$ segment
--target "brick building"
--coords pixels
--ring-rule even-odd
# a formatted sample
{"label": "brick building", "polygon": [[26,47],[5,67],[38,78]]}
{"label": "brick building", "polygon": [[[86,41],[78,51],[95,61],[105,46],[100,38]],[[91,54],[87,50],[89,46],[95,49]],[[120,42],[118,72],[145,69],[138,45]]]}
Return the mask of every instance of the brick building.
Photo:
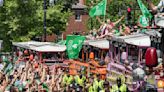
{"label": "brick building", "polygon": [[84,4],[85,0],[79,0],[79,3],[76,4],[72,6],[72,10],[74,14],[69,18],[68,25],[67,24],[66,30],[63,34],[64,40],[66,37],[66,35],[71,34],[74,32],[83,33],[88,31],[87,26],[87,21],[89,17],[86,11],[85,10],[86,6]]}
{"label": "brick building", "polygon": [[[66,35],[71,34],[74,32],[83,33],[88,31],[87,26],[87,21],[89,17],[87,12],[85,10],[86,6],[85,5],[85,0],[78,0],[80,1],[76,4],[72,6],[73,15],[71,16],[70,16],[67,27],[66,28],[65,32],[63,32],[63,34],[59,36],[55,35],[56,34],[48,35],[47,36],[46,41],[51,42],[53,42],[58,39],[66,39]],[[44,37],[43,35],[41,38],[38,39],[43,39],[40,41],[43,41]]]}

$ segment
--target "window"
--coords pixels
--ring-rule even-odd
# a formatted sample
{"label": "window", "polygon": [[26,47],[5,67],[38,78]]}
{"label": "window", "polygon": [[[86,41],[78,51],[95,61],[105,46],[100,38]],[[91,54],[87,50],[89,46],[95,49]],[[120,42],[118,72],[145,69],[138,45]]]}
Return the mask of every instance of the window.
{"label": "window", "polygon": [[76,14],[75,17],[75,21],[81,21],[81,15],[80,14]]}

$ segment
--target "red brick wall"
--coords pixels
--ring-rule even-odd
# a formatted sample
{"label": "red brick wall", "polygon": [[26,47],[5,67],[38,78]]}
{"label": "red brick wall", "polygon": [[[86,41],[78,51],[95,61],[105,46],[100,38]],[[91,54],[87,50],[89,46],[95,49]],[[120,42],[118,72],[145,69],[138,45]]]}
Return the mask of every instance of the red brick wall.
{"label": "red brick wall", "polygon": [[81,15],[82,19],[81,17],[81,21],[75,21],[75,15],[74,15],[70,17],[68,24],[66,28],[66,30],[63,35],[65,40],[66,36],[66,35],[71,34],[73,33],[71,32],[87,32],[88,31],[87,26],[87,21],[89,17],[88,15]]}
{"label": "red brick wall", "polygon": [[79,3],[84,4],[85,2],[85,0],[79,0]]}
{"label": "red brick wall", "polygon": [[[52,35],[47,35],[46,40],[48,42],[54,42],[56,40],[57,36],[54,34],[50,34]],[[42,41],[44,41],[44,36],[42,36]]]}

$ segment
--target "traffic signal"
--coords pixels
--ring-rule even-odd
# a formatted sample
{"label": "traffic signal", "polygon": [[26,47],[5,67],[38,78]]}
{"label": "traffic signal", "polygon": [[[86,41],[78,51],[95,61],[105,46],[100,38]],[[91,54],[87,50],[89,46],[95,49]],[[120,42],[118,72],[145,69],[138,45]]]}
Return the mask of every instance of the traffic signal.
{"label": "traffic signal", "polygon": [[128,21],[132,19],[131,12],[131,8],[129,8],[131,7],[127,8],[127,19]]}

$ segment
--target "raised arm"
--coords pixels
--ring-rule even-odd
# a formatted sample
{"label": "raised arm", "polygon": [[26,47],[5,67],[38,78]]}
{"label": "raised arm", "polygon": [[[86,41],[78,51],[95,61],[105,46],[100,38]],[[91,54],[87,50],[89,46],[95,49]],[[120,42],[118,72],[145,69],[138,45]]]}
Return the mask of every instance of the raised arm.
{"label": "raised arm", "polygon": [[14,78],[10,84],[10,85],[14,84],[14,83],[16,80],[21,74],[20,71],[18,74],[14,76]]}
{"label": "raised arm", "polygon": [[36,74],[32,73],[32,77],[30,79],[30,83],[28,84],[32,84],[34,80],[34,75]]}
{"label": "raised arm", "polygon": [[116,25],[126,16],[123,15],[120,19],[115,22],[114,21],[114,25]]}
{"label": "raised arm", "polygon": [[42,72],[41,82],[44,82],[45,78],[46,71],[44,67],[43,69],[43,74]]}
{"label": "raised arm", "polygon": [[[154,5],[151,1],[152,0],[147,0],[148,3],[151,10],[156,11],[157,11],[157,6]],[[159,3],[158,7],[160,5]]]}
{"label": "raised arm", "polygon": [[6,87],[7,87],[9,82],[8,75],[5,75],[6,81],[2,88],[1,87],[1,91],[0,92],[5,92]]}
{"label": "raised arm", "polygon": [[55,80],[55,71],[56,69],[54,67],[51,75],[52,77],[51,84],[54,84]]}

